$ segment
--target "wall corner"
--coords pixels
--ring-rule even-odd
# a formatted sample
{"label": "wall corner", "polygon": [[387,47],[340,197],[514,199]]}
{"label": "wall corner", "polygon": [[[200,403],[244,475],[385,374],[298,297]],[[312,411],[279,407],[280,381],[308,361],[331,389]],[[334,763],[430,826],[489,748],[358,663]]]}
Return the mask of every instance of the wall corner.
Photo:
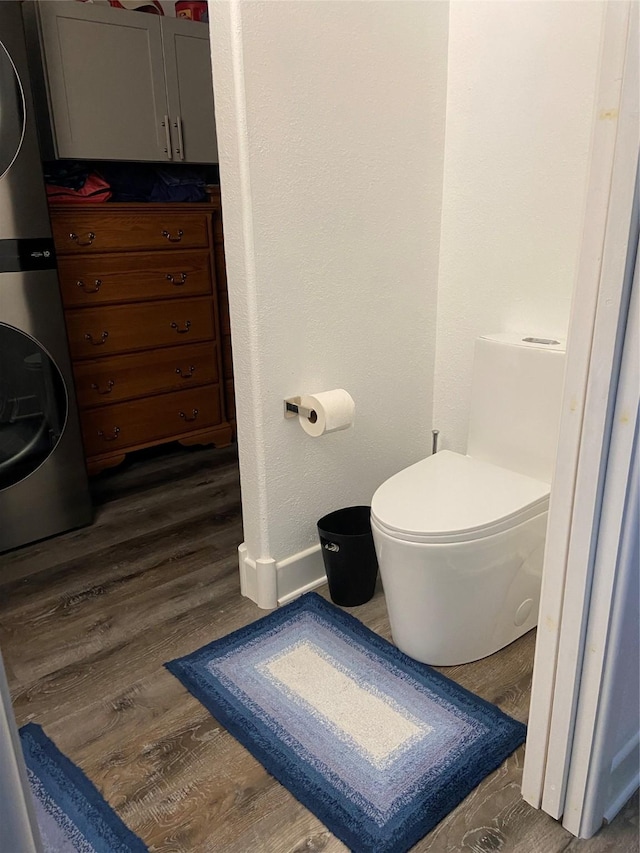
{"label": "wall corner", "polygon": [[278,606],[276,560],[269,558],[251,559],[246,544],[242,543],[238,548],[241,590],[242,595],[251,599],[262,609],[273,609]]}

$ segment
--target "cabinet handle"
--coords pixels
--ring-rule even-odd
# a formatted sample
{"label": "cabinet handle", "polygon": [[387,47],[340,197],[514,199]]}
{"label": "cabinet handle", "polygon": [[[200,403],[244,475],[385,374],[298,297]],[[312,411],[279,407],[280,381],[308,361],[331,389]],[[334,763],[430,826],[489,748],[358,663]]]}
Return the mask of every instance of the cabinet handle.
{"label": "cabinet handle", "polygon": [[183,137],[182,120],[180,115],[174,122],[174,128],[176,129],[178,138],[178,145],[175,150],[176,154],[180,160],[184,160],[184,146]]}
{"label": "cabinet handle", "polygon": [[165,229],[162,232],[162,236],[166,238],[171,242],[180,242],[184,234],[183,229],[178,229],[176,236],[172,236],[170,232]]}
{"label": "cabinet handle", "polygon": [[189,372],[184,371],[179,367],[175,368],[175,372],[184,379],[191,378],[195,370],[195,366],[190,365],[188,369]]}
{"label": "cabinet handle", "polygon": [[81,289],[84,293],[89,294],[95,293],[99,291],[101,286],[103,282],[99,279],[95,279],[93,288],[87,288],[86,283],[82,279],[76,280],[76,286]]}
{"label": "cabinet handle", "polygon": [[104,440],[102,441],[112,441],[116,440],[119,436],[120,432],[120,428],[116,426],[112,430],[110,435],[105,434],[102,430],[98,430],[98,436]]}
{"label": "cabinet handle", "polygon": [[108,331],[103,331],[100,336],[100,340],[96,340],[91,333],[85,333],[84,339],[94,346],[99,346],[105,344],[107,338],[109,334]]}
{"label": "cabinet handle", "polygon": [[90,246],[95,238],[95,232],[89,231],[86,236],[86,240],[83,240],[79,235],[74,232],[70,232],[69,236],[72,240],[76,242],[78,246]]}
{"label": "cabinet handle", "polygon": [[170,323],[171,328],[175,329],[178,334],[185,334],[189,332],[191,325],[191,321],[187,319],[184,323],[184,328],[180,329],[175,321]]}
{"label": "cabinet handle", "polygon": [[166,279],[175,286],[179,286],[184,285],[187,279],[187,273],[181,271],[179,280],[172,274],[166,274]]}
{"label": "cabinet handle", "polygon": [[91,383],[90,387],[98,393],[98,394],[103,395],[110,394],[114,385],[114,380],[109,379],[106,384],[106,390],[100,390],[99,384],[95,383]]}
{"label": "cabinet handle", "polygon": [[172,158],[172,148],[170,132],[170,123],[169,116],[165,115],[161,124],[165,131],[165,144],[164,151],[170,161]]}
{"label": "cabinet handle", "polygon": [[193,408],[191,416],[187,416],[184,411],[179,411],[179,415],[184,421],[191,422],[196,420],[200,411],[196,408]]}

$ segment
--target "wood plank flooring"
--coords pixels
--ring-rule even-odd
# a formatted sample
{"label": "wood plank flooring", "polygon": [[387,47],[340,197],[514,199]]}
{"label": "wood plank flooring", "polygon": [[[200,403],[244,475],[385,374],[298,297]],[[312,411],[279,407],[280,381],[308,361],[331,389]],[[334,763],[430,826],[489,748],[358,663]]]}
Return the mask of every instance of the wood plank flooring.
{"label": "wood plank flooring", "polygon": [[[0,639],[19,725],[35,720],[90,777],[125,821],[155,851],[170,853],[341,853],[347,849],[256,762],[162,666],[166,660],[185,654],[265,614],[239,593],[236,548],[242,539],[238,468],[234,450],[172,449],[143,453],[93,480],[96,517],[93,526],[0,556]],[[638,801],[635,797],[612,824],[588,841],[575,840],[560,824],[524,803],[519,792],[524,752],[523,746],[413,849],[417,853],[497,853],[597,853],[638,850]],[[446,674],[522,721],[527,717],[535,636],[532,632],[499,653],[478,663],[445,669]],[[391,637],[382,591],[379,587],[372,601],[351,611],[375,632]]]}

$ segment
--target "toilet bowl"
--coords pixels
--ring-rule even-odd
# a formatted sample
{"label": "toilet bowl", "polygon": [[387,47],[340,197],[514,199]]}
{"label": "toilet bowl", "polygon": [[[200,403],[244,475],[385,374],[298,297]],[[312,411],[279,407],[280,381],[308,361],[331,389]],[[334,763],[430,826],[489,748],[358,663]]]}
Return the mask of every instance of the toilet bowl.
{"label": "toilet bowl", "polygon": [[535,627],[537,620],[549,499],[562,392],[564,349],[560,342],[526,341],[519,336],[487,335],[476,342],[472,399],[467,455],[443,450],[397,473],[379,487],[372,500],[371,524],[394,642],[403,652],[425,663],[445,666],[469,662],[490,655]]}

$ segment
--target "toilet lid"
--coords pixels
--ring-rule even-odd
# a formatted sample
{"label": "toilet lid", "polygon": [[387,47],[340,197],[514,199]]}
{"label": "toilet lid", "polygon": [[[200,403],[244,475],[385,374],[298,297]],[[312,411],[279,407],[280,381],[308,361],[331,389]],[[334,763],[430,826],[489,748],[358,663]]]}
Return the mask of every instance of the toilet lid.
{"label": "toilet lid", "polygon": [[396,474],[379,487],[372,500],[372,520],[392,537],[418,542],[450,542],[481,538],[494,534],[546,511],[550,489],[549,484],[476,459],[449,451],[441,451]]}

